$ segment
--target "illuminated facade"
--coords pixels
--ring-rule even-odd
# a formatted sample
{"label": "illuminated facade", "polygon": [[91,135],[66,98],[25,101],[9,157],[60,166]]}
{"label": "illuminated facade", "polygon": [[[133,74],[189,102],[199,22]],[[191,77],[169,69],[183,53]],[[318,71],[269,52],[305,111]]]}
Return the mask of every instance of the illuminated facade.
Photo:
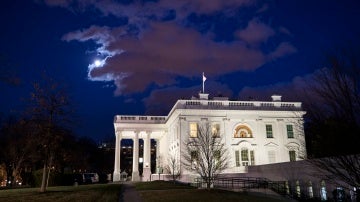
{"label": "illuminated facade", "polygon": [[[139,139],[143,139],[144,143],[142,158],[140,158],[143,167],[142,180],[150,180],[152,174],[156,173],[156,170],[151,171],[151,155],[150,151],[151,139],[156,140],[156,168],[166,167],[168,157],[175,157],[180,163],[181,154],[185,148],[183,143],[186,138],[196,138],[198,126],[204,123],[209,123],[213,133],[222,138],[227,147],[229,158],[229,167],[223,173],[245,173],[249,165],[260,165],[284,162],[295,161],[306,157],[303,123],[303,115],[306,113],[302,110],[300,102],[281,102],[281,96],[273,95],[271,101],[231,101],[224,97],[216,97],[208,100],[208,94],[199,93],[199,97],[186,100],[178,100],[167,116],[133,116],[119,115],[115,116],[114,123],[116,139],[115,159],[113,181],[120,181],[120,161],[121,139],[133,139],[133,145],[132,180],[136,181],[141,179],[139,175]],[[182,169],[184,176],[192,174]]]}

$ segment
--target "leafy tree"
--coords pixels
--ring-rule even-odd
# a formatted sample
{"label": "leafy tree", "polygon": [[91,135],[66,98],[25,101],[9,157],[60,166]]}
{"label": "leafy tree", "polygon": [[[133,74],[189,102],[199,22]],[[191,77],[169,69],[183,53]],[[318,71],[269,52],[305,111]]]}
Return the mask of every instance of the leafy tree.
{"label": "leafy tree", "polygon": [[206,183],[208,189],[210,189],[214,179],[224,170],[228,167],[228,157],[227,150],[221,136],[218,136],[218,134],[213,134],[209,123],[205,123],[205,124],[198,126],[197,133],[197,137],[190,137],[185,140],[186,150],[183,154],[183,158],[184,160],[183,164],[187,170],[197,173]]}

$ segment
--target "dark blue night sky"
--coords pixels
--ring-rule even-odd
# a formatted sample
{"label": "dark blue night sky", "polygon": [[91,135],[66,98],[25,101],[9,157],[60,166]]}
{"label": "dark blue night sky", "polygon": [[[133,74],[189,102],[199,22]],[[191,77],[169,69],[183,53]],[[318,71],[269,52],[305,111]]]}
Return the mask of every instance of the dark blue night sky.
{"label": "dark blue night sky", "polygon": [[[323,67],[324,54],[331,49],[349,43],[359,43],[360,31],[360,2],[356,0],[335,1],[331,0],[254,1],[250,0],[150,0],[103,1],[85,0],[6,0],[1,2],[0,13],[1,24],[0,39],[0,53],[4,59],[0,65],[15,71],[21,79],[21,84],[16,87],[0,82],[0,112],[2,116],[17,115],[24,109],[25,104],[23,100],[29,96],[32,82],[40,78],[41,72],[45,71],[67,86],[76,110],[76,116],[80,123],[75,129],[77,135],[91,137],[98,142],[113,136],[113,117],[117,114],[140,115],[166,115],[176,100],[180,98],[189,98],[201,91],[201,76],[204,71],[207,78],[205,90],[213,95],[221,94],[236,99],[246,100],[250,97],[257,99],[268,99],[271,94],[282,94],[285,101],[302,100],[300,92],[302,87],[316,70]],[[94,65],[96,60],[100,60],[100,65]]]}

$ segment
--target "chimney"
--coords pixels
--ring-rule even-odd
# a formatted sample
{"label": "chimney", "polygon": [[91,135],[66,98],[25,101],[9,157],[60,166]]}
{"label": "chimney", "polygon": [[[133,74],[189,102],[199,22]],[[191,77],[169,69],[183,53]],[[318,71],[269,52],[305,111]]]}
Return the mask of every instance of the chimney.
{"label": "chimney", "polygon": [[283,96],[279,95],[272,95],[271,97],[273,102],[281,102],[281,97]]}

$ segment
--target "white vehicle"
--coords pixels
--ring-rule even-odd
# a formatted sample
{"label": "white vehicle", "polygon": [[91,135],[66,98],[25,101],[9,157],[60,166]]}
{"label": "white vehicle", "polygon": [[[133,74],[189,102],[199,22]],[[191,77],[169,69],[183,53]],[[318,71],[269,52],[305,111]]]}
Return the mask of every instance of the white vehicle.
{"label": "white vehicle", "polygon": [[84,173],[82,174],[83,180],[83,182],[86,183],[95,183],[99,182],[99,175],[96,173]]}

